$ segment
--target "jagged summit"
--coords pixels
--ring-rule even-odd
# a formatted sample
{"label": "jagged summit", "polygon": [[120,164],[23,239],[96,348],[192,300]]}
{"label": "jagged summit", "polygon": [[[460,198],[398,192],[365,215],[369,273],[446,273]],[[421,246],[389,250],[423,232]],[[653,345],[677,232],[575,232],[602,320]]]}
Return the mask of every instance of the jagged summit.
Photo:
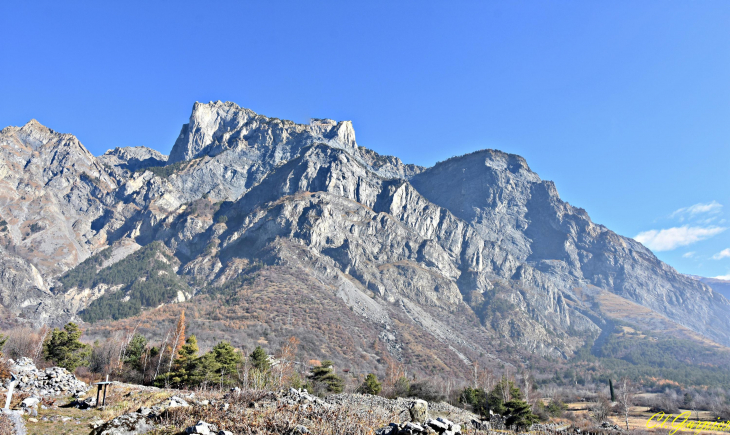
{"label": "jagged summit", "polygon": [[216,101],[205,104],[196,102],[188,123],[183,126],[170,154],[169,164],[192,159],[205,155],[214,156],[227,149],[237,149],[249,147],[255,147],[266,153],[277,142],[287,144],[291,147],[298,149],[305,145],[317,142],[322,142],[345,148],[354,152],[357,148],[354,130],[350,121],[337,122],[327,119],[313,119],[308,126],[276,118],[269,118],[231,102]]}

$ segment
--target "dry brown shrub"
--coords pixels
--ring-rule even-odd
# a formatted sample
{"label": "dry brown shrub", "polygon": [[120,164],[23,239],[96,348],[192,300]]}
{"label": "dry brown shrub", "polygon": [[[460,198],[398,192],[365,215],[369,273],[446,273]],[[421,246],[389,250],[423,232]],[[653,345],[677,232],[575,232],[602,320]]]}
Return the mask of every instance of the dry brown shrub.
{"label": "dry brown shrub", "polygon": [[37,366],[42,360],[42,352],[43,342],[48,332],[48,328],[44,326],[41,330],[36,330],[26,327],[15,328],[4,333],[7,337],[7,342],[3,348],[3,352],[6,357],[14,359],[16,361],[22,357],[27,357],[33,359]]}
{"label": "dry brown shrub", "polygon": [[6,360],[0,352],[0,381],[7,379],[9,379],[11,375],[10,367]]}

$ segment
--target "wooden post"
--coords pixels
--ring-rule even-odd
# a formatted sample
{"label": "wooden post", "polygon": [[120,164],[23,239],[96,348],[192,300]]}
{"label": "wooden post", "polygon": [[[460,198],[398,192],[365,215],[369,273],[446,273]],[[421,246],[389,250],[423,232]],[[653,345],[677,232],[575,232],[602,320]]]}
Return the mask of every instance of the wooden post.
{"label": "wooden post", "polygon": [[10,405],[12,396],[13,390],[18,381],[17,377],[13,374],[11,372],[11,381],[8,387],[8,389],[6,401],[4,409],[9,410]]}
{"label": "wooden post", "polygon": [[106,397],[107,389],[109,382],[109,374],[107,374],[106,377],[104,385],[103,399],[102,402],[103,406],[105,406]]}
{"label": "wooden post", "polygon": [[98,384],[97,394],[96,401],[96,407],[98,408],[100,405],[100,395],[102,387],[102,385],[100,384]]}

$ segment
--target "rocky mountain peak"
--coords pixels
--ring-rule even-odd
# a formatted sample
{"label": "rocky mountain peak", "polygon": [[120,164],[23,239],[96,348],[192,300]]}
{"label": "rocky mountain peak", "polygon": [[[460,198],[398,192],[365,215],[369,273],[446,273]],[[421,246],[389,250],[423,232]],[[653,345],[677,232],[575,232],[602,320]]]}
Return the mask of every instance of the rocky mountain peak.
{"label": "rocky mountain peak", "polygon": [[23,143],[35,150],[35,149],[39,148],[55,139],[66,136],[73,136],[58,133],[51,129],[45,126],[35,119],[32,119],[21,127],[7,127],[0,132],[0,134],[7,135],[13,135]]}
{"label": "rocky mountain peak", "polygon": [[323,142],[355,153],[357,149],[354,130],[351,121],[338,122],[330,119],[314,119],[307,125],[295,123],[291,121],[268,117],[256,113],[250,109],[242,108],[235,103],[218,101],[205,104],[196,102],[188,123],[183,126],[170,154],[169,164],[192,159],[205,155],[215,156],[228,149],[237,149],[261,146],[270,149],[276,147],[277,143],[288,142],[298,143],[295,148],[316,142]]}
{"label": "rocky mountain peak", "polygon": [[338,122],[331,119],[318,119],[314,118],[310,120],[310,126],[313,133],[327,139],[333,139],[343,146],[344,148],[352,153],[357,149],[357,144],[355,138],[355,132],[351,121],[344,121]]}

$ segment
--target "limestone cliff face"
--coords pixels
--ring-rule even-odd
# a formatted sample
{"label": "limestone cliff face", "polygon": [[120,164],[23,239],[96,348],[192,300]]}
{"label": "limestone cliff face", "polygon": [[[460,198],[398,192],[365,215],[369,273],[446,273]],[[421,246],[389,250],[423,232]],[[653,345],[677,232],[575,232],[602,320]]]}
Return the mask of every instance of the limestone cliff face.
{"label": "limestone cliff face", "polygon": [[[646,248],[635,240],[620,236],[601,225],[594,224],[585,211],[562,201],[553,183],[540,180],[521,157],[492,150],[485,150],[443,162],[413,177],[411,183],[429,200],[448,209],[471,225],[485,238],[493,241],[526,266],[511,278],[535,287],[556,287],[569,294],[575,294],[571,289],[592,286],[604,289],[649,308],[691,329],[722,343],[730,343],[730,318],[725,314],[730,306],[725,298],[699,282],[676,272],[673,268],[660,261]],[[527,267],[547,276],[547,282],[533,279],[534,272],[524,272]]]}
{"label": "limestone cliff face", "polygon": [[[729,301],[702,283],[677,273],[638,243],[592,222],[585,211],[562,202],[553,183],[541,180],[521,157],[491,150],[456,157],[429,168],[403,164],[398,158],[381,155],[357,145],[351,123],[318,118],[305,125],[263,116],[231,103],[214,102],[196,105],[168,157],[144,147],[117,148],[95,159],[72,135],[56,133],[33,121],[21,128],[9,127],[0,132],[0,217],[7,222],[7,230],[1,231],[0,303],[19,316],[41,322],[64,322],[112,289],[96,281],[95,287],[66,289],[58,282],[59,276],[108,246],[114,262],[154,241],[162,241],[181,263],[176,270],[195,294],[234,281],[254,260],[297,270],[331,290],[348,309],[385,331],[380,338],[396,358],[404,351],[406,329],[414,328],[447,345],[461,361],[468,363],[470,355],[489,355],[497,341],[543,355],[564,357],[596,338],[611,320],[602,304],[607,296],[650,309],[653,314],[723,344],[730,345],[730,322],[726,316]],[[112,262],[87,263],[84,270],[105,270]]]}

